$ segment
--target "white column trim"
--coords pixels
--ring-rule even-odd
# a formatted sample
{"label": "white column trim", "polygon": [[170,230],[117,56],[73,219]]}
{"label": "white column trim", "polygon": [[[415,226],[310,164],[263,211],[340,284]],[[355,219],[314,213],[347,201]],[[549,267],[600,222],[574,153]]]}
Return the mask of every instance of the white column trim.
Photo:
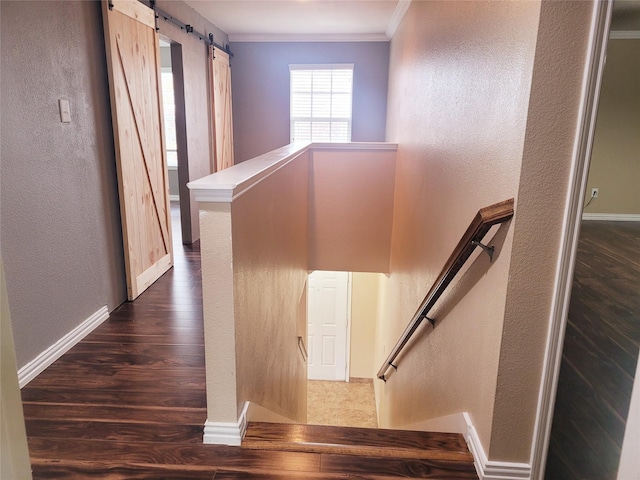
{"label": "white column trim", "polygon": [[19,369],[18,374],[19,385],[21,389],[69,350],[95,329],[109,317],[107,306],[103,306],[79,325],[56,342],[23,367]]}
{"label": "white column trim", "polygon": [[212,444],[234,446],[240,446],[246,432],[247,424],[247,411],[251,402],[246,401],[237,421],[235,422],[215,422],[207,420],[204,425],[203,444]]}

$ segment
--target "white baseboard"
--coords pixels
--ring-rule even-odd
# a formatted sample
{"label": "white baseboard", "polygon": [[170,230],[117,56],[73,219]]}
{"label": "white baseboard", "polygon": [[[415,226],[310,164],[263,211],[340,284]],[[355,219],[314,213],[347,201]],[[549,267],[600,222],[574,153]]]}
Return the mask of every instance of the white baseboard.
{"label": "white baseboard", "polygon": [[19,385],[21,389],[86,336],[102,323],[109,317],[109,312],[107,306],[103,306],[96,312],[40,354],[33,360],[21,368],[18,372]]}
{"label": "white baseboard", "polygon": [[236,422],[215,422],[207,420],[204,425],[203,444],[211,444],[235,446],[240,446],[246,432],[247,424],[247,411],[249,407],[249,402],[245,402],[240,416]]}
{"label": "white baseboard", "polygon": [[620,214],[598,213],[583,213],[582,220],[589,220],[612,221],[625,221],[640,222],[640,214]]}
{"label": "white baseboard", "polygon": [[169,195],[169,200],[172,201],[179,201],[179,195],[175,194],[177,195]]}
{"label": "white baseboard", "polygon": [[523,463],[489,461],[483,448],[475,428],[467,412],[463,413],[467,426],[467,432],[465,435],[465,439],[474,458],[474,463],[480,480],[530,480],[532,472],[531,465]]}

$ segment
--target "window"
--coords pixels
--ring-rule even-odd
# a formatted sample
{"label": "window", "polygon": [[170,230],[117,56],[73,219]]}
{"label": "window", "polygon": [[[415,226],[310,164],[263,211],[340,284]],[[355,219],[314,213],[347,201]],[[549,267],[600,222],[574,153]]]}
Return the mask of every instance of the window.
{"label": "window", "polygon": [[173,78],[171,67],[161,67],[161,80],[163,107],[167,164],[168,167],[177,167],[177,150],[174,95]]}
{"label": "window", "polygon": [[340,64],[338,65],[290,65],[290,81],[291,101],[290,105],[291,125],[290,141],[319,142],[351,142],[351,134],[353,64]]}

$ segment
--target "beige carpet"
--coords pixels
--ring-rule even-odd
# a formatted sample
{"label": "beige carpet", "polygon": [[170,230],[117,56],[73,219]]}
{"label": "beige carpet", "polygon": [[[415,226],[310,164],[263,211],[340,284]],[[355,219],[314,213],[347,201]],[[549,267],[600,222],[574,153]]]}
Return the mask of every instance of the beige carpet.
{"label": "beige carpet", "polygon": [[377,428],[377,422],[373,384],[373,379],[352,379],[351,382],[320,381],[314,380],[308,381],[307,408],[307,423],[317,425],[347,426],[358,427]]}

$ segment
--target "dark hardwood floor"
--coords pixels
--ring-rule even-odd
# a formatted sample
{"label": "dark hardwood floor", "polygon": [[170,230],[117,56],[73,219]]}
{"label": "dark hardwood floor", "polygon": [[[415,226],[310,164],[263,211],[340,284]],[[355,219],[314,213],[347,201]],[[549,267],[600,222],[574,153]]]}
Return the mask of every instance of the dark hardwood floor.
{"label": "dark hardwood floor", "polygon": [[[436,458],[432,452],[429,458],[396,458],[377,454],[369,448],[354,454],[346,454],[342,451],[294,451],[290,448],[283,450],[202,445],[202,431],[206,415],[202,301],[199,246],[182,246],[176,221],[174,227],[175,266],[132,303],[125,303],[112,312],[109,319],[22,389],[22,393],[31,461],[35,479],[82,479],[91,478],[114,479],[261,479],[265,480],[316,479],[370,479],[421,478],[460,479],[477,478],[469,455],[454,449],[450,458],[445,453]],[[369,444],[376,444],[377,430],[371,430]],[[328,437],[340,437],[339,427],[329,427],[337,430]]]}
{"label": "dark hardwood floor", "polygon": [[640,345],[640,222],[613,222],[585,221],[582,225],[562,360],[545,478],[549,480],[563,479],[608,480],[616,477]]}

